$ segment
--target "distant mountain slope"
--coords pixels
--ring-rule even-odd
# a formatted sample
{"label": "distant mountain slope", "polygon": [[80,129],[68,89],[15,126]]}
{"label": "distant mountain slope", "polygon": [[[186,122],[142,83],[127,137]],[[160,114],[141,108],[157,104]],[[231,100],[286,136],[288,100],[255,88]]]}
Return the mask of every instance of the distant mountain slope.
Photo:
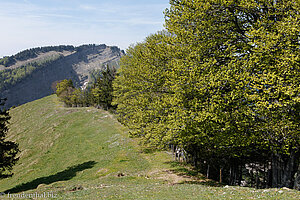
{"label": "distant mountain slope", "polygon": [[5,56],[4,58],[0,59],[0,69],[10,68],[14,68],[30,62],[38,60],[42,57],[46,57],[50,54],[54,52],[56,52],[56,54],[67,52],[71,52],[75,51],[80,47],[75,47],[71,45],[62,45],[58,46],[50,46],[33,48],[24,50],[14,55],[10,56]]}
{"label": "distant mountain slope", "polygon": [[78,47],[70,46],[66,46],[42,47],[26,50],[12,56],[0,59],[0,97],[4,97],[8,98],[6,106],[10,107],[14,105],[18,105],[44,97],[52,93],[51,86],[53,82],[65,79],[72,79],[76,86],[80,87],[86,84],[91,79],[90,74],[102,69],[106,64],[118,67],[119,60],[124,53],[125,52],[114,46],[111,47],[104,44],[100,45],[92,45],[83,45]]}

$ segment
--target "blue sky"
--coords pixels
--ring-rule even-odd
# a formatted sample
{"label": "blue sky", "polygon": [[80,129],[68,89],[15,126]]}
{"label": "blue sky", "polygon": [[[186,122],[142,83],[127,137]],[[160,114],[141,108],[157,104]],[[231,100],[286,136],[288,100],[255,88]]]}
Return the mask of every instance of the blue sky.
{"label": "blue sky", "polygon": [[104,44],[118,46],[124,50],[131,44],[142,41],[148,35],[163,29],[164,19],[163,11],[169,7],[169,0],[0,0],[0,22],[1,26],[0,37],[0,57],[7,55],[11,55],[28,48],[43,46],[65,44],[77,45],[93,43],[98,44]]}

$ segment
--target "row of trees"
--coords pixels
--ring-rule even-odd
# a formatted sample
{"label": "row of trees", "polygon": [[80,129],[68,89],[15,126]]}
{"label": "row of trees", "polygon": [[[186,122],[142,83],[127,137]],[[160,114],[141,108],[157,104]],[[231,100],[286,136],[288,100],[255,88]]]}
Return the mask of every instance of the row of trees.
{"label": "row of trees", "polygon": [[[99,45],[91,44],[86,44],[88,45],[83,45],[76,47],[75,47],[72,45],[67,45],[51,46],[39,47],[27,49],[20,52],[14,55],[10,56],[6,56],[1,59],[0,60],[0,65],[5,65],[3,66],[7,67],[14,65],[17,61],[22,61],[27,60],[32,58],[36,58],[39,54],[44,53],[46,53],[52,51],[62,52],[65,51],[75,51],[79,52],[85,50],[85,49],[94,48],[98,46]],[[104,48],[106,48],[106,46],[107,45],[103,44],[99,46],[101,46]],[[115,47],[111,47],[112,49],[117,48]]]}
{"label": "row of trees", "polygon": [[245,180],[247,185],[259,187],[294,187],[300,176],[299,164],[300,148],[300,50],[300,2],[295,0],[260,0],[230,1],[208,0],[170,0],[171,7],[165,11],[166,30],[150,36],[143,42],[130,47],[121,61],[120,74],[114,82],[114,104],[118,105],[117,111],[121,122],[130,128],[132,136],[142,137],[145,143],[152,147],[164,148],[170,145],[177,145],[185,150],[195,166],[207,174],[209,178],[220,180],[228,184],[239,185]]}
{"label": "row of trees", "polygon": [[65,103],[66,106],[73,107],[93,106],[107,110],[113,108],[112,103],[112,98],[113,98],[112,94],[113,90],[112,83],[115,77],[116,73],[116,68],[107,66],[105,70],[101,71],[99,76],[94,83],[90,86],[84,89],[74,87],[72,80],[64,80],[59,82],[55,84],[56,92],[57,96],[59,97],[61,101]]}
{"label": "row of trees", "polygon": [[[21,61],[26,60],[37,57],[39,53],[45,53],[51,51],[56,51],[60,52],[67,51],[72,51],[83,48],[81,46],[79,47],[75,47],[71,45],[61,45],[57,46],[54,46],[38,47],[25,50],[18,53],[12,56],[7,56],[1,59],[0,60],[0,65],[5,65],[3,66],[8,67],[15,64],[17,61]],[[84,46],[88,46],[86,45],[81,45]]]}

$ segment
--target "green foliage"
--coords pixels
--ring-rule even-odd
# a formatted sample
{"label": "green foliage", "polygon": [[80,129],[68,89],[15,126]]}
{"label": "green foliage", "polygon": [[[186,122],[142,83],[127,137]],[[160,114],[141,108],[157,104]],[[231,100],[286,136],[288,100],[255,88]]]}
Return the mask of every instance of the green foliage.
{"label": "green foliage", "polygon": [[88,87],[91,87],[98,81],[96,80],[102,76],[103,69],[104,71],[108,66],[111,69],[117,69],[115,70],[119,69],[119,61],[112,61],[104,65],[103,63],[99,68],[102,68],[100,69],[94,69],[89,72],[89,80]]}
{"label": "green foliage", "polygon": [[6,67],[13,65],[15,63],[15,59],[14,61],[13,57],[5,56],[7,57],[5,57],[1,59],[0,60],[0,65],[4,65]]}
{"label": "green foliage", "polygon": [[[257,1],[252,0],[240,1],[197,0],[185,1],[172,0],[170,8],[165,11],[167,33],[160,33],[150,36],[143,42],[129,48],[126,56],[121,59],[120,74],[114,84],[115,94],[120,120],[130,128],[133,135],[142,137],[150,145],[162,147],[170,144],[181,145],[203,169],[212,165],[215,171],[212,177],[217,179],[219,168],[231,176],[224,177],[225,182],[232,184],[240,182],[242,174],[234,172],[245,164],[258,163],[259,166],[272,164],[272,171],[265,171],[261,173],[272,173],[273,179],[263,182],[260,187],[272,186],[276,187],[283,186],[292,187],[294,169],[299,163],[300,141],[299,131],[300,57],[299,51],[300,17],[299,13],[300,1],[273,1],[269,0]],[[286,167],[284,172],[277,169],[280,164]]]}
{"label": "green foliage", "polygon": [[117,104],[120,121],[125,124],[130,128],[132,136],[143,136],[145,142],[151,145],[165,145],[168,139],[167,132],[171,133],[170,127],[173,122],[168,120],[168,115],[174,108],[170,102],[166,102],[166,100],[175,100],[174,91],[168,78],[170,71],[167,65],[170,59],[167,55],[171,55],[169,46],[164,41],[167,33],[159,33],[147,37],[144,43],[140,43],[135,46],[130,47],[127,51],[125,56],[121,58],[121,67],[119,71],[119,75],[114,82],[114,96],[115,94],[114,104]]}
{"label": "green foliage", "polygon": [[0,65],[5,65],[3,66],[8,67],[13,65],[17,62],[15,61],[22,61],[37,57],[40,53],[44,53],[52,51],[56,51],[60,52],[65,51],[72,51],[77,50],[75,49],[80,47],[75,47],[71,45],[61,45],[59,46],[50,46],[33,48],[22,51],[12,56],[7,56],[1,59],[0,60]]}
{"label": "green foliage", "polygon": [[[85,89],[75,88],[73,84],[72,80],[68,80],[66,79],[57,83],[53,84],[54,85],[56,84],[56,93],[60,100],[65,103],[66,106],[73,106],[77,107],[93,106],[100,108],[100,107],[106,110],[116,108],[112,104],[113,92],[113,88],[112,83],[115,77],[116,73],[116,68],[107,66],[105,71],[100,71],[96,82],[92,86]],[[96,74],[94,71],[92,74]]]}
{"label": "green foliage", "polygon": [[[6,56],[1,59],[0,60],[0,65],[5,65],[3,66],[7,67],[14,65],[17,61],[22,61],[30,59],[35,58],[40,54],[42,53],[46,53],[52,51],[62,52],[65,51],[82,51],[88,48],[94,47],[97,45],[93,44],[89,44],[87,45],[83,45],[76,47],[75,47],[71,45],[48,46],[43,47],[39,47],[28,49],[27,49],[16,54],[11,56]],[[105,47],[107,46],[103,45],[101,46]]]}
{"label": "green foliage", "polygon": [[102,107],[107,110],[107,109],[112,107],[113,89],[112,83],[115,77],[116,71],[116,69],[115,68],[111,68],[108,66],[106,66],[106,70],[102,72],[100,76],[92,87],[91,89],[92,101],[92,102],[94,105]]}
{"label": "green foliage", "polygon": [[76,106],[77,107],[87,107],[91,105],[92,105],[91,100],[91,93],[89,89],[81,90],[83,89],[77,88],[72,92],[70,100],[72,105]]}
{"label": "green foliage", "polygon": [[[15,165],[19,158],[16,157],[17,153],[19,152],[18,145],[17,143],[10,141],[6,141],[6,137],[8,130],[8,125],[10,118],[9,112],[6,110],[0,109],[0,179],[5,178],[12,175],[10,172],[12,170],[12,166]],[[1,99],[0,100],[0,106],[4,106],[5,100]]]}
{"label": "green foliage", "polygon": [[59,96],[63,95],[64,92],[68,91],[69,88],[74,88],[73,82],[70,78],[69,80],[65,79],[66,80],[63,80],[58,83],[57,82],[56,88],[56,92],[57,96]]}
{"label": "green foliage", "polygon": [[34,72],[36,68],[31,65],[27,65],[14,69],[8,69],[1,71],[0,72],[0,90],[4,90],[14,85],[22,80]]}
{"label": "green foliage", "polygon": [[79,99],[78,92],[74,87],[72,80],[70,79],[68,80],[67,79],[60,81],[56,86],[56,93],[58,97],[59,97],[61,101],[65,103],[66,106],[70,106],[76,101]]}
{"label": "green foliage", "polygon": [[[11,125],[7,136],[18,143],[23,152],[14,168],[14,176],[0,180],[0,191],[5,192],[4,200],[8,193],[12,194],[18,191],[18,195],[33,194],[53,193],[57,199],[159,199],[172,199],[176,198],[185,199],[261,199],[269,200],[288,199],[298,199],[300,192],[295,190],[280,189],[271,189],[259,190],[247,187],[223,187],[211,181],[206,182],[204,177],[198,181],[184,182],[185,177],[193,175],[192,170],[172,161],[172,156],[166,152],[143,153],[138,145],[138,140],[128,138],[127,129],[118,123],[114,116],[105,111],[93,108],[64,108],[55,95],[47,97],[22,105],[10,110],[11,120]],[[126,176],[120,177],[116,176],[121,172]],[[173,184],[175,181],[182,184]]]}
{"label": "green foliage", "polygon": [[18,83],[27,78],[32,74],[38,69],[45,67],[55,61],[61,58],[62,56],[57,55],[53,55],[53,56],[48,57],[37,62],[30,63],[26,65],[13,69],[7,69],[0,71],[0,91],[2,91],[11,87]]}

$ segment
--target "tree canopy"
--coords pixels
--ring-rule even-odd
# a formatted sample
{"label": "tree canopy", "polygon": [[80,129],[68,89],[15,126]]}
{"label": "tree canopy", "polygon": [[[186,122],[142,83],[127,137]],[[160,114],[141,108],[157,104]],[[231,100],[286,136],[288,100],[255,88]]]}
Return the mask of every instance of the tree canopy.
{"label": "tree canopy", "polygon": [[[141,137],[151,146],[163,147],[172,144],[182,146],[193,159],[196,166],[206,170],[211,166],[211,178],[219,179],[224,175],[224,181],[230,184],[240,184],[242,179],[249,178],[248,183],[260,187],[292,187],[295,173],[299,164],[300,142],[299,126],[300,106],[300,12],[300,2],[295,0],[289,1],[257,0],[188,0],[170,0],[171,7],[165,11],[165,23],[166,31],[151,35],[143,42],[129,48],[126,55],[121,60],[120,74],[114,83],[115,93],[115,102],[118,106],[119,119],[130,128],[132,135]],[[248,174],[241,171],[246,170],[246,166],[251,169]],[[258,172],[254,175],[250,175],[254,171]],[[266,174],[272,174],[270,179]],[[224,170],[222,174],[217,172]]]}
{"label": "tree canopy", "polygon": [[110,67],[107,65],[105,70],[102,71],[100,75],[92,86],[91,91],[92,100],[92,104],[99,106],[107,110],[108,109],[112,107],[113,89],[112,83],[115,77],[116,71],[117,70],[113,67]]}
{"label": "tree canopy", "polygon": [[[71,79],[66,79],[61,81],[55,82],[51,86],[55,88],[55,91],[60,100],[65,103],[66,106],[73,106],[77,107],[84,106],[93,106],[107,110],[111,109],[115,109],[115,105],[112,105],[113,93],[113,88],[112,83],[116,74],[116,70],[114,66],[110,67],[107,65],[105,70],[99,72],[95,72],[96,74],[94,78],[97,80],[93,83],[88,83],[86,88],[75,88]],[[88,85],[91,84],[91,86]]]}

